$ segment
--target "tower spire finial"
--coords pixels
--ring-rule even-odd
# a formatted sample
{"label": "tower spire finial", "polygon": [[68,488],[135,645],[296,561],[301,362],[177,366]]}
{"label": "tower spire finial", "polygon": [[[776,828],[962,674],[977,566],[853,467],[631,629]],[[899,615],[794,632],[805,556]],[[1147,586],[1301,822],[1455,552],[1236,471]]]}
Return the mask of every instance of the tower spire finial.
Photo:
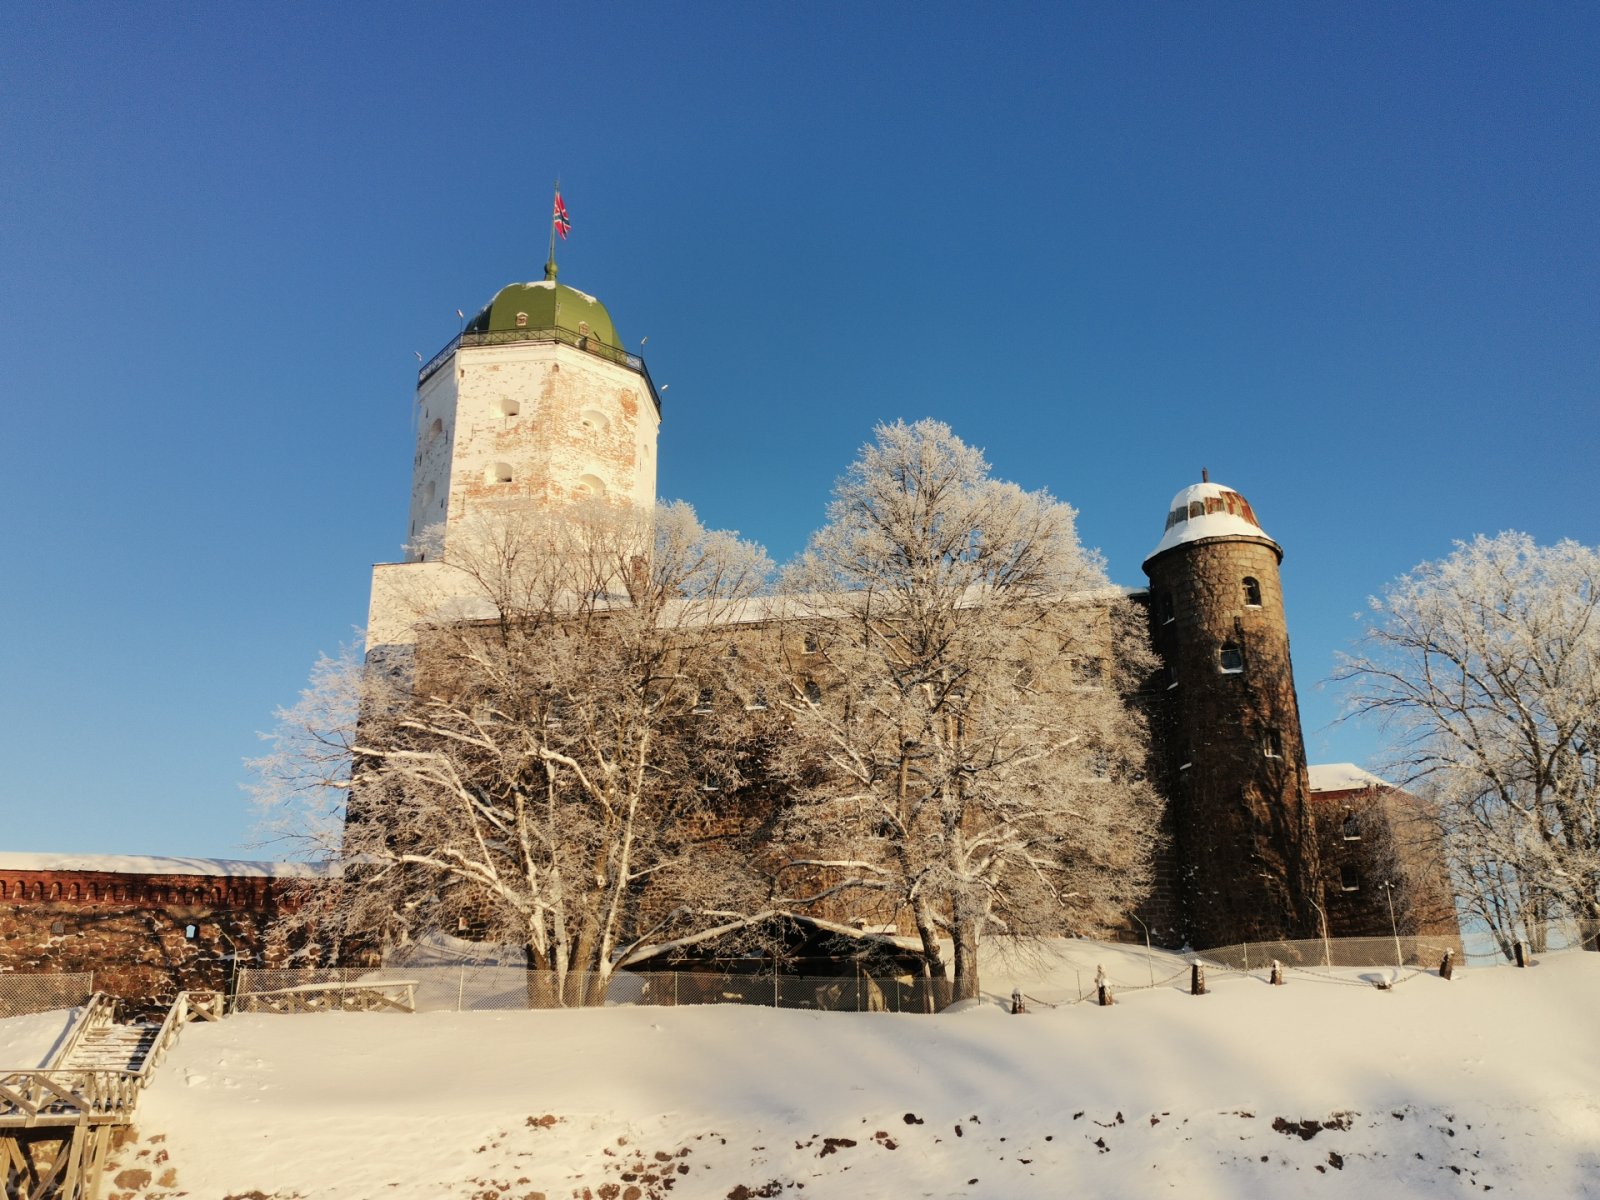
{"label": "tower spire finial", "polygon": [[1209,482],[1209,474],[1207,468],[1202,467],[1202,482]]}

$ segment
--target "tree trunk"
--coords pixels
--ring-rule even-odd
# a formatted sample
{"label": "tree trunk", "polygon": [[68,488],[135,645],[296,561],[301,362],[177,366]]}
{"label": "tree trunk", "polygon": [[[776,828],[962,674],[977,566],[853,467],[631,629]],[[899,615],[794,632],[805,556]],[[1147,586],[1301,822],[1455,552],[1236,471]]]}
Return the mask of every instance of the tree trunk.
{"label": "tree trunk", "polygon": [[977,958],[977,930],[967,922],[957,922],[952,929],[954,948],[954,1000],[977,999],[980,985]]}

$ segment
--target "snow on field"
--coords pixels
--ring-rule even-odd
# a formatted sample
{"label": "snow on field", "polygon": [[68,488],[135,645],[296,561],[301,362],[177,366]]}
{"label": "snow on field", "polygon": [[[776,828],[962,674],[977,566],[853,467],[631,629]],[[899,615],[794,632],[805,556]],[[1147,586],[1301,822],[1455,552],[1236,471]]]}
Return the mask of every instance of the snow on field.
{"label": "snow on field", "polygon": [[[1013,1016],[990,1004],[934,1017],[768,1010],[733,1006],[496,1013],[252,1015],[188,1027],[139,1106],[142,1143],[123,1152],[176,1169],[174,1190],[195,1197],[595,1198],[904,1197],[1220,1197],[1600,1196],[1600,954],[1550,955],[1534,968],[1464,971],[1451,983],[1425,973],[1381,992],[1352,971],[1321,980],[1298,972],[1280,989],[1253,978],[1213,974],[1211,995],[1193,998],[1174,987],[1121,993],[1114,1008],[1076,1005]],[[1080,942],[1072,955],[1030,970],[990,967],[989,987],[1071,995],[1097,959],[1128,985],[1174,961]]]}
{"label": "snow on field", "polygon": [[27,1070],[41,1068],[46,1064],[66,1034],[79,1009],[65,1009],[0,1019],[0,1070]]}

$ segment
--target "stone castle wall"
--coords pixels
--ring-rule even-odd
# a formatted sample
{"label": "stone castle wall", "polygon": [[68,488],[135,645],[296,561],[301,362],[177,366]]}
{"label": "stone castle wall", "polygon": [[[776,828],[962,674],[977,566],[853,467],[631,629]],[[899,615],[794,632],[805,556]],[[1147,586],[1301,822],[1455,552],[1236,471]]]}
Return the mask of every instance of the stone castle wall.
{"label": "stone castle wall", "polygon": [[95,989],[122,998],[134,1010],[162,1008],[181,990],[225,990],[236,967],[282,965],[289,949],[269,932],[273,919],[296,903],[300,881],[274,878],[61,870],[0,870],[0,973],[93,972]]}
{"label": "stone castle wall", "polygon": [[1330,937],[1372,937],[1391,933],[1459,939],[1460,933],[1436,827],[1422,801],[1399,789],[1374,787],[1312,793],[1311,808],[1318,838]]}

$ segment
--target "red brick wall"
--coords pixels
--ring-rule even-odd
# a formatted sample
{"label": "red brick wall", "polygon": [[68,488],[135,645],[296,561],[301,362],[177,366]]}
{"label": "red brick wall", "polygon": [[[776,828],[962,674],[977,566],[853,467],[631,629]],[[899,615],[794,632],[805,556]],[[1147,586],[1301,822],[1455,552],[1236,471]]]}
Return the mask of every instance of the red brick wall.
{"label": "red brick wall", "polygon": [[273,918],[296,902],[300,881],[267,877],[135,874],[101,871],[40,871],[0,870],[0,972],[94,972],[96,989],[124,998],[135,1010],[167,1004],[179,990],[224,989],[230,982],[234,966],[278,965],[288,950],[268,933]]}

